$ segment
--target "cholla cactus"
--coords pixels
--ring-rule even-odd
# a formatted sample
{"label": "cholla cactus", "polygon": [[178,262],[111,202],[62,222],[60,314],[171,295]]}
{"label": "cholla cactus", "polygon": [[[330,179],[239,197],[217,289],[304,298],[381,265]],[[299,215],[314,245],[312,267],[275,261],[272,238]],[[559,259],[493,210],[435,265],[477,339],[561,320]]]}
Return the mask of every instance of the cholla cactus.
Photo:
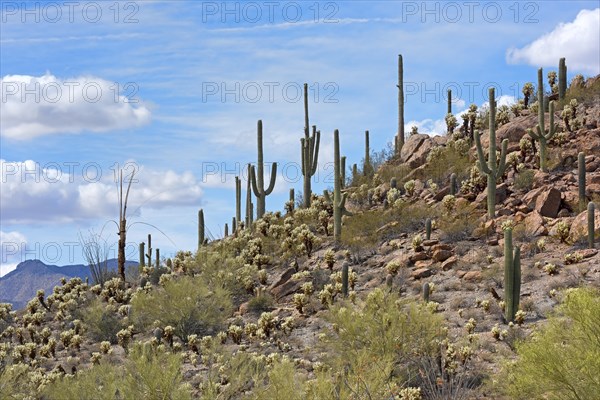
{"label": "cholla cactus", "polygon": [[498,127],[504,125],[510,121],[510,117],[509,108],[507,105],[503,105],[498,108],[498,111],[496,115],[496,123]]}
{"label": "cholla cactus", "polygon": [[268,337],[275,328],[279,320],[276,316],[269,312],[263,312],[259,318],[258,325],[259,329],[262,329],[266,336]]}
{"label": "cholla cactus", "polygon": [[242,336],[244,332],[243,328],[237,325],[230,325],[227,331],[228,335],[232,338],[232,341],[236,344],[240,344],[242,339]]}
{"label": "cholla cactus", "polygon": [[414,180],[410,180],[406,182],[405,181],[404,188],[409,196],[413,196],[415,191],[415,182]]}
{"label": "cholla cactus", "polygon": [[522,325],[525,319],[526,313],[522,310],[518,310],[515,314],[514,322],[515,321],[518,325]]}
{"label": "cholla cactus", "polygon": [[393,276],[397,274],[402,265],[401,264],[398,260],[393,260],[386,264],[385,268],[388,273]]}
{"label": "cholla cactus", "polygon": [[556,84],[557,75],[556,71],[549,71],[547,75],[549,85],[551,88],[552,93],[558,93],[558,87]]}
{"label": "cholla cactus", "polygon": [[400,390],[398,394],[399,398],[399,400],[422,400],[422,397],[421,388],[417,387],[408,387]]}
{"label": "cholla cactus", "polygon": [[449,113],[445,116],[445,120],[447,127],[447,133],[448,135],[452,135],[454,131],[454,130],[458,125],[457,119],[456,118],[453,114]]}
{"label": "cholla cactus", "polygon": [[557,235],[561,243],[567,243],[569,237],[570,229],[569,225],[564,221],[560,220],[556,225],[556,229]]}
{"label": "cholla cactus", "polygon": [[471,334],[473,333],[476,327],[476,321],[472,318],[471,317],[465,326],[465,329],[466,327],[468,333]]}
{"label": "cholla cactus", "polygon": [[419,133],[418,131],[418,127],[416,126],[412,126],[411,129],[410,136],[415,135]]}
{"label": "cholla cactus", "polygon": [[330,270],[332,270],[335,263],[335,253],[332,249],[328,249],[324,254],[324,260],[327,266]]}
{"label": "cholla cactus", "polygon": [[558,273],[558,269],[556,265],[552,263],[547,263],[543,268],[544,272],[545,272],[549,275],[554,275]]}
{"label": "cholla cactus", "polygon": [[303,293],[307,296],[309,296],[314,293],[314,287],[312,282],[306,282],[301,285],[301,289]]}
{"label": "cholla cactus", "polygon": [[451,214],[454,210],[456,202],[456,199],[454,195],[446,195],[442,200],[442,204],[446,213]]}
{"label": "cholla cactus", "polygon": [[303,315],[304,308],[308,305],[309,301],[308,297],[303,293],[297,293],[293,295],[292,301],[295,307],[301,315],[302,313]]}
{"label": "cholla cactus", "polygon": [[525,83],[522,89],[522,92],[524,96],[524,107],[527,108],[529,104],[530,97],[533,95],[534,91],[533,83],[532,82],[528,82],[526,83]]}
{"label": "cholla cactus", "polygon": [[418,234],[414,236],[411,243],[413,250],[416,252],[422,251],[423,249],[422,245],[423,241],[422,236],[419,234]]}

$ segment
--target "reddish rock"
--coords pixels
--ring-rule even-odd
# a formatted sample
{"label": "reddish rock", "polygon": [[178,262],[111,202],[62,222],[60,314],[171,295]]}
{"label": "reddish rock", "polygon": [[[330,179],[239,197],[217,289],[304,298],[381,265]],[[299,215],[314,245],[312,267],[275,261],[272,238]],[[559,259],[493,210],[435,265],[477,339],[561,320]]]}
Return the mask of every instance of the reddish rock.
{"label": "reddish rock", "polygon": [[410,168],[415,168],[425,164],[428,153],[436,145],[431,136],[424,134],[417,134],[415,135],[410,135],[407,139],[401,150],[401,161],[408,164]]}
{"label": "reddish rock", "polygon": [[418,252],[410,256],[409,259],[411,263],[415,263],[415,262],[429,259],[429,257],[426,252],[422,251],[420,252]]}
{"label": "reddish rock", "polygon": [[560,208],[561,200],[561,192],[553,187],[552,188],[542,191],[536,199],[535,204],[535,210],[539,212],[543,216],[552,218],[556,218]]}
{"label": "reddish rock", "polygon": [[534,174],[533,183],[533,189],[538,188],[542,186],[547,183],[549,178],[549,174],[539,170]]}
{"label": "reddish rock", "polygon": [[577,252],[584,258],[584,259],[593,257],[594,256],[599,253],[597,249],[584,249]]}
{"label": "reddish rock", "polygon": [[435,239],[432,239],[428,240],[424,240],[422,245],[428,247],[433,246],[439,243],[439,240]]}
{"label": "reddish rock", "polygon": [[[571,226],[570,233],[570,237],[573,242],[583,241],[587,241],[588,232],[587,223],[587,209],[576,216],[573,220]],[[600,237],[600,207],[596,207],[594,215],[595,223],[595,240],[597,241]]]}
{"label": "reddish rock", "polygon": [[449,250],[439,249],[435,251],[434,250],[432,257],[435,261],[442,262],[453,256],[453,252]]}
{"label": "reddish rock", "polygon": [[[496,186],[496,205],[500,204],[505,201],[508,196],[508,192],[506,182]],[[487,208],[487,190],[485,190],[476,197],[475,202],[478,207],[483,208]]]}
{"label": "reddish rock", "polygon": [[428,268],[432,266],[434,262],[433,260],[424,260],[422,261],[417,261],[415,264],[415,268],[417,269]]}
{"label": "reddish rock", "polygon": [[465,274],[464,273],[463,279],[467,281],[479,281],[482,279],[481,272],[479,271],[470,271]]}
{"label": "reddish rock", "polygon": [[452,246],[448,245],[450,244],[445,244],[444,243],[440,244],[437,244],[430,249],[435,252],[435,251],[440,250],[452,250]]}
{"label": "reddish rock", "polygon": [[424,267],[426,268],[421,268],[414,270],[411,274],[411,276],[415,279],[420,279],[431,276],[434,272],[429,268]]}
{"label": "reddish rock", "polygon": [[442,270],[446,271],[451,269],[457,264],[458,260],[459,259],[455,256],[452,256],[442,263],[441,266]]}
{"label": "reddish rock", "polygon": [[538,211],[533,211],[526,217],[524,221],[525,229],[526,234],[530,236],[540,236],[547,235],[548,231],[544,224],[544,221],[541,215]]}

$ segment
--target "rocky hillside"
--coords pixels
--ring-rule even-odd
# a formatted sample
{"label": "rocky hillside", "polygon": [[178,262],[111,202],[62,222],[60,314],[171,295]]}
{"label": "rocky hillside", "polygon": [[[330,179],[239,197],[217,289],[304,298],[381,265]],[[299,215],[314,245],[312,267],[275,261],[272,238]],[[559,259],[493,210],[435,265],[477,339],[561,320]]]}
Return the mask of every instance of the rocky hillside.
{"label": "rocky hillside", "polygon": [[[408,135],[401,151],[380,164],[367,160],[346,179],[336,180],[334,192],[312,197],[308,208],[288,201],[283,212],[268,213],[224,239],[202,245],[195,254],[183,251],[161,269],[145,268],[141,277],[129,283],[113,279],[101,285],[87,285],[79,279],[66,280],[52,291],[40,291],[20,313],[3,306],[0,311],[0,388],[10,398],[96,398],[308,399],[430,399],[591,398],[600,392],[597,374],[599,359],[600,215],[600,184],[600,79],[572,83],[565,97],[549,105],[556,127],[550,126],[551,112],[539,114],[535,104],[484,110],[472,109],[461,127],[455,126],[447,136]],[[545,138],[531,140],[542,117]],[[538,342],[530,340],[533,332],[539,332]],[[559,309],[564,317],[551,317]]]}

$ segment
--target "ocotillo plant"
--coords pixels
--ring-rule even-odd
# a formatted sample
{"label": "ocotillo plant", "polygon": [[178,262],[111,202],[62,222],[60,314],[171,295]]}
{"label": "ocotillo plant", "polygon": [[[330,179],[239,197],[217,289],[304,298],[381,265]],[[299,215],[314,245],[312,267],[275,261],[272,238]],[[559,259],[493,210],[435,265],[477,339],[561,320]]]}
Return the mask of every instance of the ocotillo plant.
{"label": "ocotillo plant", "polygon": [[310,126],[309,124],[308,101],[308,86],[305,82],[304,87],[304,107],[305,115],[304,138],[301,139],[301,156],[303,180],[303,197],[304,195],[303,204],[304,208],[310,207],[312,190],[311,189],[311,178],[316,173],[318,160],[318,156],[320,141],[320,131],[316,131],[316,126],[313,125],[312,137],[309,133]]}
{"label": "ocotillo plant", "polygon": [[370,161],[370,151],[369,136],[369,132],[367,129],[365,132],[365,152],[363,168],[363,176],[367,177],[372,175],[373,173],[373,168]]}
{"label": "ocotillo plant", "polygon": [[257,175],[254,166],[251,170],[251,180],[253,192],[257,199],[257,218],[262,218],[265,212],[266,198],[273,190],[275,184],[277,169],[277,163],[273,163],[272,166],[269,186],[265,190],[264,181],[263,145],[262,135],[263,131],[262,122],[260,119],[257,124],[257,140],[258,154]]}
{"label": "ocotillo plant", "polygon": [[[237,221],[241,221],[241,182],[240,178],[237,176],[235,177],[236,195],[236,207],[235,220]],[[232,229],[235,233],[236,227],[233,223],[232,225]]]}
{"label": "ocotillo plant", "polygon": [[430,284],[428,283],[424,283],[422,288],[423,294],[423,300],[426,304],[427,303],[429,302],[430,288]]}
{"label": "ocotillo plant", "polygon": [[148,234],[148,250],[146,255],[148,268],[149,267],[152,268],[152,255],[151,238],[151,234]]}
{"label": "ocotillo plant", "polygon": [[521,278],[520,255],[520,249],[518,246],[513,249],[512,236],[512,227],[508,227],[504,229],[504,238],[505,242],[504,249],[504,260],[505,264],[504,269],[505,305],[505,317],[507,322],[513,321],[519,306]]}
{"label": "ocotillo plant", "polygon": [[583,152],[578,152],[578,187],[579,201],[580,207],[584,206],[587,199],[586,196],[586,176],[585,155]]}
{"label": "ocotillo plant", "polygon": [[205,241],[205,231],[204,216],[203,209],[200,209],[198,213],[198,249],[199,251]]}
{"label": "ocotillo plant", "polygon": [[588,247],[590,248],[594,248],[595,234],[595,205],[593,202],[589,202],[588,205],[587,211],[588,223]]}
{"label": "ocotillo plant", "polygon": [[546,171],[546,156],[547,142],[553,137],[556,132],[556,126],[554,123],[554,101],[550,102],[549,106],[550,126],[548,131],[546,134],[545,127],[544,114],[545,114],[543,105],[544,101],[543,78],[543,72],[542,68],[538,68],[538,124],[536,127],[536,132],[530,129],[526,132],[535,140],[539,141],[539,160],[540,170]]}
{"label": "ocotillo plant", "polygon": [[447,114],[452,114],[452,93],[451,89],[448,89],[447,92]]}
{"label": "ocotillo plant", "polygon": [[430,240],[431,235],[432,223],[431,219],[429,218],[427,218],[425,223],[426,231],[426,240]]}
{"label": "ocotillo plant", "polygon": [[339,140],[339,132],[336,128],[334,132],[334,193],[333,200],[330,199],[327,191],[323,191],[326,198],[326,200],[332,203],[334,216],[334,238],[338,243],[341,237],[342,223],[342,215],[353,215],[345,209],[345,205],[347,193],[341,193],[340,151]]}
{"label": "ocotillo plant", "polygon": [[349,267],[348,262],[344,262],[342,266],[342,293],[343,297],[347,297],[348,295],[348,283]]}
{"label": "ocotillo plant", "polygon": [[248,176],[247,183],[246,209],[245,226],[246,228],[250,228],[253,221],[253,210],[252,195],[250,178],[251,174],[252,168],[251,164],[248,164],[247,169]]}
{"label": "ocotillo plant", "polygon": [[456,173],[452,173],[450,177],[450,194],[454,196],[455,196],[458,190],[457,183],[457,177]]}
{"label": "ocotillo plant", "polygon": [[141,272],[144,267],[145,267],[145,244],[146,243],[142,242],[139,245],[139,271]]}
{"label": "ocotillo plant", "polygon": [[398,90],[398,130],[397,135],[395,139],[395,151],[398,156],[405,142],[404,127],[404,100],[403,77],[403,59],[401,53],[398,57],[398,82],[397,86]]}
{"label": "ocotillo plant", "polygon": [[564,99],[566,91],[567,83],[567,68],[565,60],[565,58],[560,58],[559,62],[558,79],[558,84],[559,100],[561,103]]}
{"label": "ocotillo plant", "polygon": [[489,88],[489,101],[490,105],[489,116],[489,152],[487,164],[482,147],[480,138],[481,132],[475,133],[475,139],[478,156],[478,166],[481,173],[487,175],[487,199],[488,215],[491,219],[495,217],[496,181],[504,174],[506,167],[506,158],[508,143],[507,139],[503,139],[501,153],[499,162],[497,159],[496,148],[495,117],[496,115],[496,105],[494,88]]}

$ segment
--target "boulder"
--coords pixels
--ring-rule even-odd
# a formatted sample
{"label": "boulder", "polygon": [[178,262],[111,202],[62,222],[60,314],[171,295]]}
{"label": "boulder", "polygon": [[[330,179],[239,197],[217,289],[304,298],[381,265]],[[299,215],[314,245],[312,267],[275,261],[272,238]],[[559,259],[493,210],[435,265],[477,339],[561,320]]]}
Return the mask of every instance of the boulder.
{"label": "boulder", "polygon": [[443,262],[441,265],[442,270],[446,271],[451,269],[457,264],[458,260],[459,259],[455,256],[452,256]]}
{"label": "boulder", "polygon": [[552,218],[556,218],[561,204],[561,192],[553,187],[551,188],[545,188],[536,199],[535,204],[535,210],[543,216]]}
{"label": "boulder", "polygon": [[525,231],[527,235],[532,236],[540,236],[547,235],[548,231],[544,224],[544,220],[539,212],[534,210],[525,218],[523,222],[525,227]]}
{"label": "boulder", "polygon": [[[537,123],[537,114],[535,115],[521,116],[516,118],[496,129],[496,139],[498,148],[500,148],[503,139],[508,139],[509,145],[509,152],[519,150],[519,142],[522,137],[527,135],[527,128],[533,128]],[[489,147],[489,134],[485,133],[482,137],[482,145],[485,149]]]}
{"label": "boulder", "polygon": [[418,134],[409,136],[401,150],[401,161],[408,164],[410,168],[416,168],[424,164],[425,164],[428,153],[436,145],[431,136],[424,134]]}
{"label": "boulder", "polygon": [[[500,204],[505,201],[508,196],[508,191],[506,183],[504,182],[496,186],[496,205]],[[479,194],[475,200],[478,207],[483,208],[487,208],[487,190],[485,190]]]}
{"label": "boulder", "polygon": [[[573,242],[583,241],[587,241],[588,230],[587,225],[587,209],[576,216],[573,220],[571,226],[570,233],[570,237]],[[600,211],[597,206],[594,214],[595,226],[595,230],[594,235],[596,242],[600,237]]]}
{"label": "boulder", "polygon": [[429,268],[424,267],[414,270],[411,274],[411,276],[415,279],[420,279],[431,276],[434,272]]}

